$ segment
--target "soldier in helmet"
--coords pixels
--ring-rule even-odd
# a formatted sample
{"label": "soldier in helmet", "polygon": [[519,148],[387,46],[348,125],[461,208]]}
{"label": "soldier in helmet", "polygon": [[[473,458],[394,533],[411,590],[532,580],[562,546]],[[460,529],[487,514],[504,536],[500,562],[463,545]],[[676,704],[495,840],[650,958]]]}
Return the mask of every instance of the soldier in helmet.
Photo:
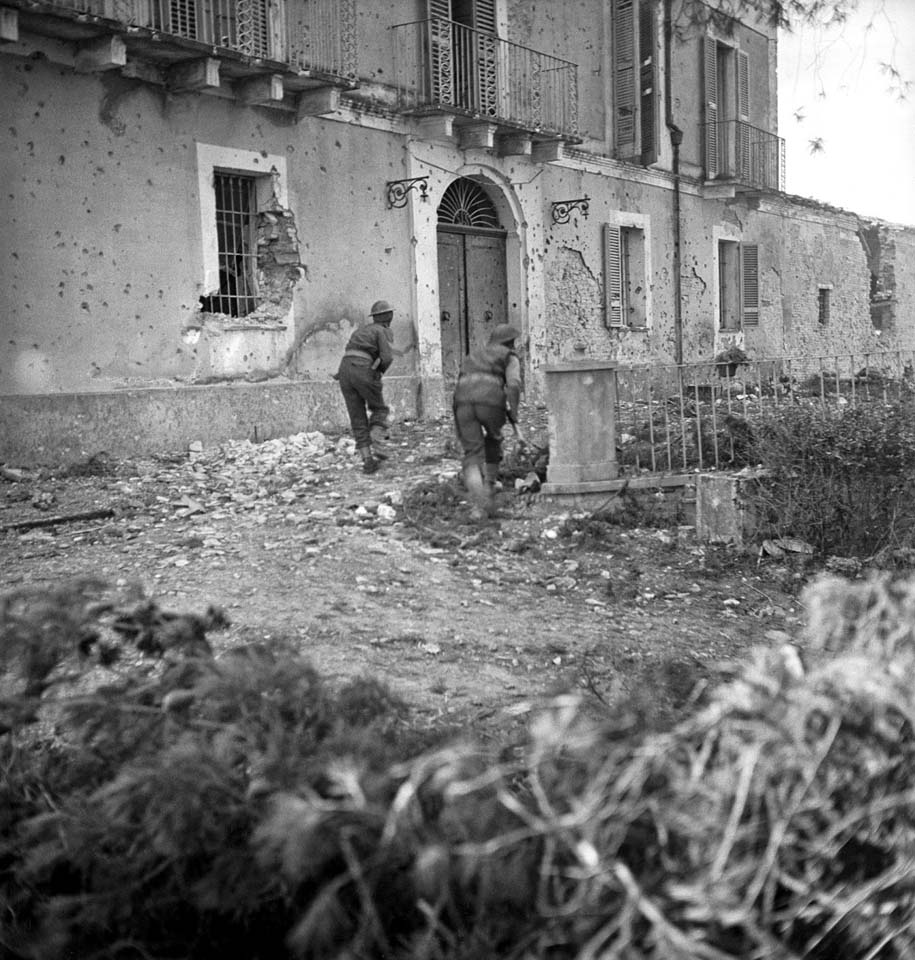
{"label": "soldier in helmet", "polygon": [[336,378],[340,384],[358,451],[362,457],[363,471],[368,474],[376,472],[380,460],[387,459],[389,454],[387,446],[390,408],[385,404],[382,388],[382,375],[393,362],[391,325],[394,309],[387,301],[379,300],[372,305],[370,312],[372,322],[358,327],[347,343]]}
{"label": "soldier in helmet", "polygon": [[508,324],[500,324],[493,329],[487,343],[473,349],[463,362],[453,399],[454,418],[458,437],[463,449],[462,475],[473,505],[473,516],[478,520],[491,513],[493,492],[498,476],[502,453],[502,429],[506,420],[516,424],[521,392],[521,373],[519,360],[514,348],[520,331]]}

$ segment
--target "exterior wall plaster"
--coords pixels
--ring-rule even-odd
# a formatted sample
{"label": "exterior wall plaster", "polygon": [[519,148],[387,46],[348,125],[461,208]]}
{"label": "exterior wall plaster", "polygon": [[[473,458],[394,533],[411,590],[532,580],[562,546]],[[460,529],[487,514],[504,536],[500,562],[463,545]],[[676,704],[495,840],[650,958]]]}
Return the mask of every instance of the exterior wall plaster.
{"label": "exterior wall plaster", "polygon": [[[13,148],[2,157],[11,248],[0,269],[3,297],[2,335],[7,347],[0,362],[0,393],[66,392],[283,375],[329,377],[352,328],[366,320],[370,303],[384,296],[399,308],[392,329],[401,352],[392,374],[413,372],[416,334],[410,304],[412,246],[404,229],[404,212],[385,210],[385,181],[403,176],[403,141],[386,133],[349,124],[326,125],[310,117],[295,125],[284,114],[199,95],[171,95],[137,82],[116,85],[116,98],[106,77],[80,75],[63,65],[2,57],[0,82],[15,93],[0,105]],[[299,262],[275,265],[290,281],[277,300],[249,322],[221,321],[200,314],[199,297],[213,290],[214,278],[207,274],[200,222],[201,190],[195,156],[197,143],[221,144],[262,156],[278,155],[289,161],[289,209],[267,210],[282,219],[295,219]],[[284,320],[282,306],[288,296],[291,307]]]}
{"label": "exterior wall plaster", "polygon": [[[447,411],[442,379],[436,209],[447,187],[458,177],[472,177],[488,192],[506,231],[508,320],[521,328],[529,399],[543,399],[542,365],[566,358],[578,343],[593,360],[670,363],[675,355],[675,316],[681,312],[684,360],[709,360],[723,342],[717,319],[717,240],[722,237],[760,246],[760,322],[739,335],[751,357],[915,348],[915,230],[859,223],[855,216],[794,197],[735,194],[703,183],[701,32],[693,31],[672,51],[673,120],[684,131],[680,178],[681,296],[676,302],[674,271],[675,181],[663,122],[659,162],[647,168],[613,158],[610,0],[574,0],[561,4],[499,0],[497,11],[508,40],[578,62],[581,144],[566,146],[564,157],[548,164],[462,143],[459,127],[424,125],[393,110],[394,61],[391,26],[425,16],[418,0],[357,4],[361,86],[327,117],[310,117],[203,94],[175,94],[117,73],[76,74],[69,45],[31,39],[40,56],[24,56],[25,44],[0,50],[0,123],[9,147],[0,154],[7,231],[0,260],[0,395],[61,395],[220,383],[226,381],[313,382],[315,389],[297,393],[346,422],[332,376],[349,335],[380,297],[395,304],[393,377],[417,384],[416,408],[427,415]],[[205,210],[214,163],[279,178],[277,192],[260,205],[258,269],[264,295],[261,308],[248,319],[202,314],[199,299],[214,287],[212,215]],[[650,312],[646,329],[607,328],[602,225],[641,217],[648,245]],[[751,123],[774,131],[774,35],[764,27],[741,27],[726,39],[749,54]],[[385,198],[388,181],[427,176],[428,200],[412,192],[405,207],[390,209]],[[880,333],[871,322],[871,275],[876,271],[893,315]],[[552,222],[552,203],[589,196],[589,217],[576,211],[567,225]],[[831,284],[832,316],[825,328],[817,322],[817,287]],[[201,166],[203,146],[224,159]]]}

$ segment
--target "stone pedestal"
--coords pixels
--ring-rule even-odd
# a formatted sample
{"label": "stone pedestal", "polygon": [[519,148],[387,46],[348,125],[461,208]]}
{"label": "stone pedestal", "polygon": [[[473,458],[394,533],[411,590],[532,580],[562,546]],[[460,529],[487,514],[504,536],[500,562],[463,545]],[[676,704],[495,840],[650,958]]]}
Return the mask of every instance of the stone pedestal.
{"label": "stone pedestal", "polygon": [[583,359],[549,365],[544,368],[549,414],[549,436],[550,460],[547,472],[547,482],[543,489],[544,494],[575,493],[583,488],[593,489],[596,482],[615,480],[619,471],[616,455],[616,362]]}
{"label": "stone pedestal", "polygon": [[696,478],[696,527],[699,540],[716,543],[730,543],[740,547],[750,544],[760,533],[757,518],[742,494],[755,487],[757,476],[754,471],[742,471],[741,475],[699,474]]}

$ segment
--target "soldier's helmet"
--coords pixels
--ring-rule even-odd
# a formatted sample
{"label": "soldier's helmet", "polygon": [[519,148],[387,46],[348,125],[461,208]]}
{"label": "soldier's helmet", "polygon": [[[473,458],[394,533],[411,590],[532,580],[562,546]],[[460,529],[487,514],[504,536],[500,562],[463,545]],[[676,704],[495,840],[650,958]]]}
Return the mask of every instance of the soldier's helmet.
{"label": "soldier's helmet", "polygon": [[393,313],[393,308],[388,301],[382,300],[378,300],[372,304],[369,312],[370,316],[374,316],[386,313]]}
{"label": "soldier's helmet", "polygon": [[500,324],[492,329],[489,340],[490,344],[508,344],[521,337],[521,333],[517,328],[509,324]]}

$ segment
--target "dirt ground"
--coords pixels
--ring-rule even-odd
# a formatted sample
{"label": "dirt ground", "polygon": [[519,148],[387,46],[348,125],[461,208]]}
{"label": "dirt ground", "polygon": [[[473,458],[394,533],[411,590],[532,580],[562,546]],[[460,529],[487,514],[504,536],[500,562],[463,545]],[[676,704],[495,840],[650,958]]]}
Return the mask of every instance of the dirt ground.
{"label": "dirt ground", "polygon": [[[289,638],[330,679],[365,674],[382,678],[430,722],[450,721],[485,735],[520,723],[543,695],[576,688],[598,705],[630,700],[662,704],[687,698],[696,678],[757,644],[781,643],[798,631],[797,574],[725,547],[699,544],[691,526],[626,528],[516,491],[508,475],[495,520],[473,525],[457,476],[459,466],[450,421],[397,424],[392,432],[393,456],[376,475],[364,476],[347,437],[314,433],[260,443],[239,442],[154,460],[116,461],[100,453],[57,473],[6,463],[0,479],[0,591],[56,585],[79,576],[97,576],[125,595],[141,591],[168,611],[202,614],[210,604],[225,609],[232,626],[209,637],[217,651],[245,642]],[[521,422],[535,446],[547,443],[542,409]],[[523,465],[525,453],[513,450],[507,461]],[[73,519],[91,511],[109,514],[91,519]]]}

